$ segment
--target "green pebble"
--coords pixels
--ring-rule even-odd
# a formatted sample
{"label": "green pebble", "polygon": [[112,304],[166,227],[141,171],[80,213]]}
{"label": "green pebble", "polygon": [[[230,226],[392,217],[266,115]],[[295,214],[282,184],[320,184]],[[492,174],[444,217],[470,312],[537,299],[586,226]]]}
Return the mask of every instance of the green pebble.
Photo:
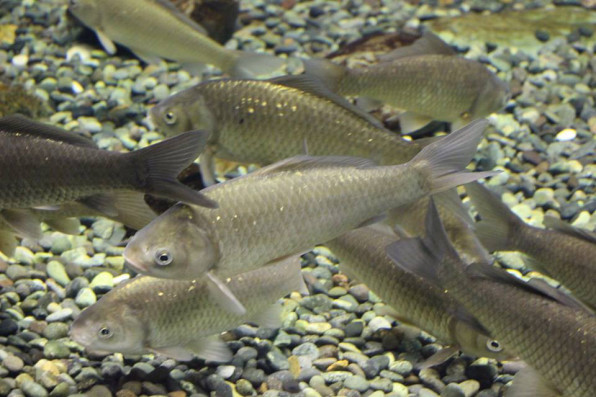
{"label": "green pebble", "polygon": [[46,358],[53,359],[57,358],[60,359],[64,358],[68,358],[70,351],[68,347],[61,342],[55,340],[51,340],[46,343],[44,350],[44,355]]}
{"label": "green pebble", "polygon": [[56,255],[59,255],[68,250],[72,249],[72,244],[68,236],[64,235],[59,235],[61,236],[56,236],[52,242],[50,249],[51,252]]}
{"label": "green pebble", "polygon": [[366,391],[369,387],[369,383],[364,377],[356,375],[353,375],[345,379],[344,383],[344,387],[362,392]]}
{"label": "green pebble", "polygon": [[45,388],[37,383],[36,383],[32,381],[24,381],[20,388],[27,397],[44,397],[48,396],[48,393]]}
{"label": "green pebble", "polygon": [[10,392],[12,388],[10,384],[4,379],[0,379],[0,397],[4,397],[7,396]]}
{"label": "green pebble", "polygon": [[65,382],[61,382],[49,393],[49,397],[68,397],[70,394],[70,388],[69,384]]}
{"label": "green pebble", "polygon": [[69,328],[67,324],[60,322],[52,322],[54,323],[49,323],[43,332],[43,336],[50,340],[54,340],[62,338],[68,335]]}
{"label": "green pebble", "polygon": [[49,277],[53,278],[57,283],[64,287],[70,282],[70,278],[66,272],[64,267],[62,263],[58,261],[50,261],[47,266],[46,271]]}
{"label": "green pebble", "polygon": [[256,392],[253,387],[251,383],[247,380],[243,379],[239,379],[236,383],[236,390],[240,395],[245,396],[249,396],[256,395]]}
{"label": "green pebble", "polygon": [[93,290],[90,288],[85,287],[80,290],[79,291],[75,299],[75,302],[79,307],[84,308],[90,306],[96,302],[97,298]]}
{"label": "green pebble", "polygon": [[104,287],[113,287],[113,276],[111,273],[107,272],[103,271],[105,272],[101,272],[94,277],[89,287],[93,289],[97,287],[103,288]]}

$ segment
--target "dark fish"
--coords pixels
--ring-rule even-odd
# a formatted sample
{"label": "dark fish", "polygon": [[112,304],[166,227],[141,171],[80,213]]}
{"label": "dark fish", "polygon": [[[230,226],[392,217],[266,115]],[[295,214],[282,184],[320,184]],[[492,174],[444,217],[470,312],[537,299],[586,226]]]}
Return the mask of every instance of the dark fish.
{"label": "dark fish", "polygon": [[326,243],[326,244],[340,260],[339,264],[340,270],[349,276],[363,282],[393,309],[393,315],[401,321],[417,326],[438,338],[441,342],[457,346],[466,354],[500,359],[509,358],[508,354],[502,349],[498,341],[494,340],[478,323],[475,327],[471,316],[464,321],[459,320],[464,315],[462,306],[454,299],[432,284],[398,267],[386,254],[385,248],[399,238],[395,234],[380,230],[379,224],[354,230]]}
{"label": "dark fish", "polygon": [[546,217],[544,222],[548,229],[541,229],[527,224],[519,218],[496,196],[486,188],[476,183],[472,183],[466,186],[466,190],[482,219],[476,227],[476,233],[481,241],[489,251],[519,251],[526,255],[530,266],[558,280],[565,286],[579,299],[592,308],[596,310],[596,235],[583,230],[574,228],[564,222],[551,217]]}
{"label": "dark fish", "polygon": [[13,209],[49,207],[76,200],[109,216],[116,216],[117,212],[108,193],[120,191],[139,191],[212,208],[216,206],[214,202],[180,183],[176,179],[177,173],[194,160],[206,143],[206,134],[199,131],[190,132],[131,153],[112,152],[97,149],[92,141],[59,128],[30,121],[20,116],[10,116],[0,119],[0,147],[4,149],[0,161],[0,206],[5,221],[12,225],[11,219],[19,220],[19,214],[11,215]]}
{"label": "dark fish", "polygon": [[448,240],[435,207],[431,206],[426,223],[427,235],[425,239],[409,239],[396,242],[387,249],[388,254],[403,268],[416,274],[442,288],[456,299],[509,351],[516,353],[529,365],[530,369],[521,371],[513,382],[512,396],[549,396],[561,394],[568,397],[592,397],[596,395],[596,316],[569,296],[539,280],[523,282],[505,271],[484,263],[467,266],[461,260]]}

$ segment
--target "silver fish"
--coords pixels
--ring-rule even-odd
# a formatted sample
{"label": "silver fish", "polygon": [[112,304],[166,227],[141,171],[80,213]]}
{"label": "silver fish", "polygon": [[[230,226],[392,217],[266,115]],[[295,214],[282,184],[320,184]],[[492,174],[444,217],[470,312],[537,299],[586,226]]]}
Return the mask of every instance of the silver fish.
{"label": "silver fish", "polygon": [[509,87],[493,73],[480,63],[457,56],[449,46],[432,33],[427,33],[411,46],[400,48],[384,56],[378,64],[356,69],[350,69],[333,63],[327,60],[304,60],[307,73],[319,77],[334,91],[341,95],[369,98],[372,105],[384,103],[406,111],[400,118],[402,132],[410,132],[418,129],[433,120],[447,121],[455,124],[453,128],[458,128],[472,120],[486,116],[504,107],[509,97]]}
{"label": "silver fish", "polygon": [[321,83],[306,76],[286,76],[265,81],[247,80],[220,80],[203,82],[166,99],[151,109],[150,115],[159,130],[169,135],[200,128],[210,132],[209,142],[205,151],[201,156],[201,167],[205,178],[210,177],[209,185],[215,180],[212,161],[213,157],[244,163],[267,165],[297,155],[337,155],[369,158],[380,165],[400,164],[410,160],[422,148],[421,144],[406,141],[394,133],[385,129],[376,119],[351,104],[343,98],[326,90]]}
{"label": "silver fish", "polygon": [[207,36],[204,29],[181,12],[169,0],[69,0],[69,11],[95,32],[106,52],[113,55],[116,51],[114,41],[127,47],[140,58],[148,63],[156,63],[162,58],[173,60],[185,65],[192,71],[199,70],[206,64],[214,65],[223,71],[232,75],[249,76],[269,73],[278,69],[283,65],[284,61],[271,55],[228,50]]}
{"label": "silver fish", "polygon": [[456,299],[508,350],[516,353],[531,367],[521,372],[513,381],[513,396],[548,396],[561,394],[567,397],[590,397],[596,395],[596,316],[569,296],[541,281],[523,282],[501,269],[482,263],[466,266],[458,256],[448,240],[435,207],[431,206],[427,220],[427,235],[425,239],[413,239],[398,241],[387,249],[388,254],[403,268],[413,272],[444,289]]}
{"label": "silver fish", "polygon": [[218,337],[220,333],[238,326],[247,321],[253,321],[272,328],[280,326],[281,305],[275,301],[292,292],[303,288],[304,282],[301,275],[300,258],[294,257],[280,263],[237,275],[226,280],[227,286],[248,309],[243,316],[224,311],[208,294],[207,279],[203,278],[188,281],[166,280],[145,276],[138,276],[119,285],[81,313],[71,326],[70,335],[72,339],[85,347],[89,351],[106,353],[117,352],[128,354],[158,353],[181,360],[190,360],[194,355],[215,361],[230,361],[232,355],[225,343]]}
{"label": "silver fish", "polygon": [[375,166],[368,160],[349,157],[296,157],[269,166],[248,175],[206,188],[201,193],[220,204],[218,209],[204,210],[200,207],[178,204],[161,215],[140,231],[131,239],[124,252],[125,259],[137,271],[157,277],[183,279],[199,277],[207,273],[216,287],[213,291],[222,293],[222,302],[228,300],[230,310],[245,312],[219,279],[268,264],[309,250],[316,244],[328,241],[354,228],[377,221],[384,212],[434,193],[492,174],[463,171],[473,155],[486,127],[486,121],[476,121],[465,128],[427,146],[411,161],[403,165],[387,166]]}

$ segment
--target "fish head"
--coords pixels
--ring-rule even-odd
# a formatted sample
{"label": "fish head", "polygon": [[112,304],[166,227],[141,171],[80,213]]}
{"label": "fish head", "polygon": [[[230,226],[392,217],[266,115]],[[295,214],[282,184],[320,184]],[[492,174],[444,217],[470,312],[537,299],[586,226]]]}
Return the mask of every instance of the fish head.
{"label": "fish head", "polygon": [[101,300],[84,310],[72,323],[69,334],[71,339],[85,347],[87,351],[99,353],[116,352],[132,354],[140,354],[144,352],[144,345],[146,329],[139,318],[136,311],[126,304],[107,304]]}
{"label": "fish head", "polygon": [[72,14],[83,22],[87,25],[91,27],[99,27],[101,23],[101,18],[98,1],[94,0],[68,0],[68,9]]}
{"label": "fish head", "polygon": [[510,352],[506,351],[501,343],[493,338],[483,333],[464,322],[458,321],[455,325],[455,339],[461,350],[467,354],[470,355],[481,357],[493,358],[499,360],[511,359],[513,356]]}
{"label": "fish head", "polygon": [[484,117],[505,107],[510,97],[510,90],[508,84],[500,79],[496,75],[492,75],[487,80],[485,85],[477,97],[471,110],[469,120],[473,120]]}
{"label": "fish head", "polygon": [[177,135],[187,131],[200,129],[209,131],[213,131],[215,126],[214,117],[208,107],[204,96],[200,92],[196,92],[199,87],[194,87],[190,89],[183,91],[160,102],[149,111],[149,115],[158,130],[169,136]]}
{"label": "fish head", "polygon": [[191,206],[179,203],[155,219],[135,235],[125,248],[123,255],[128,264],[138,272],[160,278],[177,279],[186,279],[200,277],[214,267],[219,257],[218,247],[211,238],[210,224],[196,209]]}

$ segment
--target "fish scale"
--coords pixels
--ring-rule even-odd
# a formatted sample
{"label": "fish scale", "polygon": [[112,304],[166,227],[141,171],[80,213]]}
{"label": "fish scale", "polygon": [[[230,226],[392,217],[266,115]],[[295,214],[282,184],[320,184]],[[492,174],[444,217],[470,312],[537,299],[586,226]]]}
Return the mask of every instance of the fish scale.
{"label": "fish scale", "polygon": [[596,395],[596,317],[564,306],[558,303],[517,288],[486,280],[474,280],[473,288],[468,279],[446,276],[450,281],[444,285],[461,302],[465,302],[469,309],[509,350],[517,352],[524,361],[534,368],[566,396],[581,397],[590,397]]}
{"label": "fish scale", "polygon": [[[200,84],[163,101],[151,110],[151,117],[161,130],[171,135],[193,128],[205,128],[212,132],[210,143],[215,157],[240,162],[266,165],[293,156],[302,154],[317,155],[345,155],[370,158],[380,164],[400,164],[409,160],[421,149],[419,144],[405,141],[392,132],[373,124],[361,115],[339,105],[330,99],[271,81],[233,80],[220,80]],[[177,122],[169,126],[163,119],[168,111],[177,115]]]}
{"label": "fish scale", "polygon": [[[369,67],[349,70],[338,86],[338,93],[342,95],[349,95],[368,96],[385,102],[396,107],[404,109],[415,109],[416,113],[431,116],[436,119],[450,121],[454,120],[472,108],[480,92],[490,79],[496,79],[493,74],[480,63],[462,58],[444,55],[426,55],[421,56],[402,58],[394,62],[380,63]],[[426,95],[421,95],[421,81],[425,85],[422,91]],[[469,114],[468,120],[480,116]]]}
{"label": "fish scale", "polygon": [[[0,134],[1,147],[11,147],[2,157],[2,173],[0,179],[0,208],[22,208],[46,205],[50,203],[57,204],[113,189],[135,188],[139,184],[130,159],[126,159],[119,153],[81,147],[54,141],[14,134]],[[131,169],[131,172],[123,173],[122,169]]]}

